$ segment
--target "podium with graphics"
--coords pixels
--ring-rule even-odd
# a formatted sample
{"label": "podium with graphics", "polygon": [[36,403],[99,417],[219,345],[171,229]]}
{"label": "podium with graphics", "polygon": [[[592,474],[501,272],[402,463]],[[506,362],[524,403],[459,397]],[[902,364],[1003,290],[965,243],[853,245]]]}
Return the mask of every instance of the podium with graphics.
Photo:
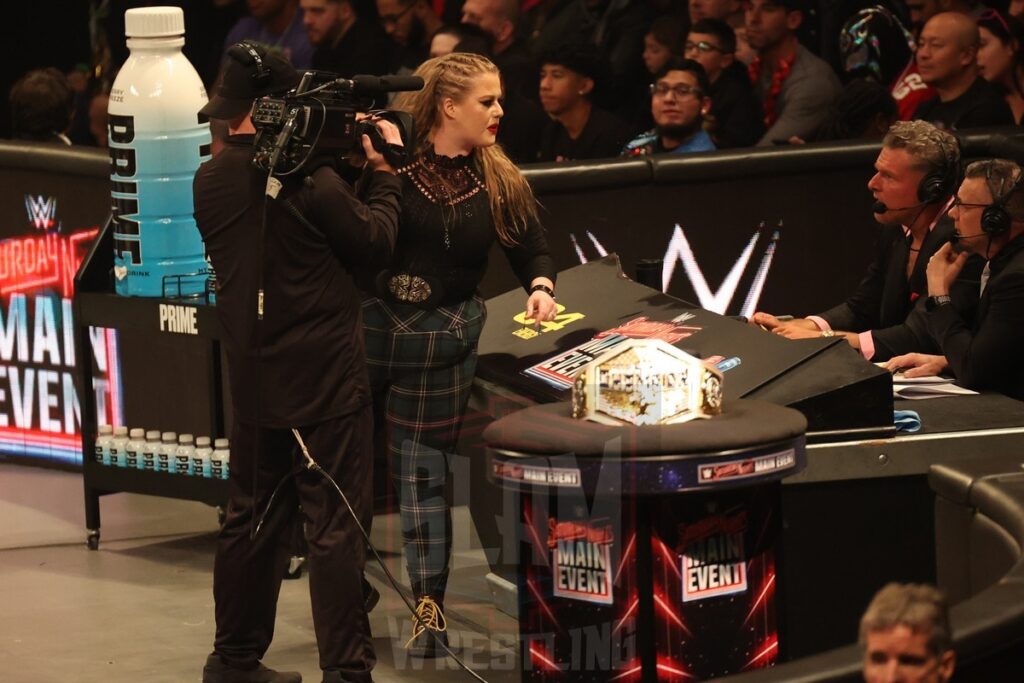
{"label": "podium with graphics", "polygon": [[804,469],[806,420],[798,411],[755,400],[732,400],[715,418],[668,426],[611,426],[571,418],[569,403],[537,405],[499,419],[483,433],[488,446],[488,476],[521,513],[517,525],[502,530],[517,537],[517,574],[523,681],[631,681],[700,680],[772,665],[786,645],[779,635],[779,565],[782,561],[780,499],[781,480]]}

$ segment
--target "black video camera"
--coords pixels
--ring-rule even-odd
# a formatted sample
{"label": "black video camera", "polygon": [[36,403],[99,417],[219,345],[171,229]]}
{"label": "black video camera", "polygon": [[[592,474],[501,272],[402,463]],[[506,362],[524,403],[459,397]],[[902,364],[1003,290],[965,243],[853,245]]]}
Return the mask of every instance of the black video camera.
{"label": "black video camera", "polygon": [[[403,166],[406,160],[406,151],[415,141],[412,116],[405,112],[373,109],[374,96],[397,91],[414,91],[423,88],[422,78],[410,76],[356,76],[350,80],[329,72],[307,71],[296,88],[280,97],[263,97],[255,102],[251,119],[257,131],[252,163],[259,168],[277,175],[289,175],[298,171],[316,158],[327,156],[337,157],[361,148],[361,136],[367,134],[376,150],[394,167]],[[357,114],[368,114],[377,119],[389,120],[399,128],[405,147],[387,143],[372,120],[357,121]]]}

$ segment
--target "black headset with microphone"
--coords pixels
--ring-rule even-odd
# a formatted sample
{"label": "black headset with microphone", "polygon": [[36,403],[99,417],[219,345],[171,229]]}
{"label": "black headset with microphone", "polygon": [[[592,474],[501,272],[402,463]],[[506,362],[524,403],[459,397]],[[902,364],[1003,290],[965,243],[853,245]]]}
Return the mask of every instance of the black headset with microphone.
{"label": "black headset with microphone", "polygon": [[955,229],[949,241],[956,252],[966,251],[965,241],[987,237],[989,241],[986,250],[986,258],[991,246],[992,240],[996,237],[1006,234],[1012,226],[1013,218],[1006,207],[1008,201],[1024,181],[1024,172],[1020,172],[1007,191],[996,190],[991,173],[993,163],[989,162],[986,168],[985,177],[986,185],[993,199],[992,203],[985,207],[980,218],[980,225],[982,233],[969,236],[962,236]]}

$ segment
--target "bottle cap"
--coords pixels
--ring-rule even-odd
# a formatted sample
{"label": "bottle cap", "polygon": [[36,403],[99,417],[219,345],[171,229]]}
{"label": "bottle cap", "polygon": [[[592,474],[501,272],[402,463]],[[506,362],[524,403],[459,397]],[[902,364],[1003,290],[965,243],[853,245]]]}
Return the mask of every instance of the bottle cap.
{"label": "bottle cap", "polygon": [[181,434],[178,439],[180,444],[189,444],[193,443],[194,438],[192,434]]}
{"label": "bottle cap", "polygon": [[164,38],[181,36],[185,33],[183,9],[176,7],[148,7],[127,10],[125,14],[125,35],[129,38]]}
{"label": "bottle cap", "polygon": [[115,436],[124,436],[128,435],[128,428],[124,426],[119,426],[114,429]]}
{"label": "bottle cap", "polygon": [[145,438],[149,441],[160,440],[161,434],[159,430],[150,430],[145,433]]}
{"label": "bottle cap", "polygon": [[167,442],[176,442],[176,432],[163,432],[161,436],[162,441]]}
{"label": "bottle cap", "polygon": [[200,447],[209,447],[211,442],[210,438],[205,436],[201,436],[196,438],[196,445]]}
{"label": "bottle cap", "polygon": [[215,447],[219,449],[228,448],[229,446],[229,440],[226,438],[217,438],[214,443]]}
{"label": "bottle cap", "polygon": [[113,433],[113,427],[110,425],[99,425],[98,431],[100,435],[108,435]]}
{"label": "bottle cap", "polygon": [[129,433],[132,439],[139,439],[144,438],[145,434],[145,430],[140,428],[132,428]]}

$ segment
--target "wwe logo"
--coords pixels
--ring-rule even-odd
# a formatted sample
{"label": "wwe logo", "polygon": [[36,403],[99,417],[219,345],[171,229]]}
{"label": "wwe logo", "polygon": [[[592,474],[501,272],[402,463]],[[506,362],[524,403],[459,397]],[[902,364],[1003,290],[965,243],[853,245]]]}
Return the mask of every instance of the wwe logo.
{"label": "wwe logo", "polygon": [[29,221],[37,230],[48,230],[53,228],[56,224],[55,218],[56,214],[57,202],[55,197],[45,198],[41,195],[33,197],[32,195],[25,195],[25,204]]}
{"label": "wwe logo", "polygon": [[[663,258],[662,291],[667,292],[674,276],[677,263],[681,263],[686,276],[702,308],[724,315],[736,294],[739,284],[749,264],[756,245],[766,226],[762,223],[752,235],[749,241],[717,290],[712,291],[695,256],[683,229],[677,223]],[[764,287],[780,236],[780,229],[773,232],[740,310],[740,315],[750,317],[755,311]],[[606,256],[607,250],[590,231],[586,231],[587,236],[600,256]],[[575,235],[570,234],[571,243],[581,263],[588,261]]]}

